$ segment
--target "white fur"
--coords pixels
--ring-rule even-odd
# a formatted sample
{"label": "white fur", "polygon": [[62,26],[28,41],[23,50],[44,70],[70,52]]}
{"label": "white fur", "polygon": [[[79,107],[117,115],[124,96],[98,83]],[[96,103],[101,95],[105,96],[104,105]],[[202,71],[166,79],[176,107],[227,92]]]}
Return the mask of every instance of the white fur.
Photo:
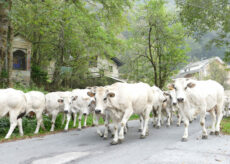
{"label": "white fur", "polygon": [[[205,127],[205,118],[206,112],[210,112],[212,117],[212,127],[211,132],[214,133],[214,132],[219,133],[220,129],[220,123],[222,119],[222,112],[224,104],[224,89],[220,84],[215,81],[211,80],[203,81],[192,80],[190,79],[181,78],[175,80],[174,85],[178,102],[184,122],[185,126],[185,130],[184,132],[183,139],[187,139],[188,137],[188,133],[189,119],[199,114],[200,116],[200,121],[202,128],[202,137],[207,138],[207,131]],[[187,85],[190,84],[188,83],[196,85],[195,86],[191,88]],[[182,99],[185,101],[181,102],[178,101]],[[216,118],[216,112],[217,114],[217,121]]]}
{"label": "white fur", "polygon": [[21,137],[23,134],[22,123],[22,119],[17,119],[17,118],[21,113],[25,113],[26,111],[26,98],[23,92],[21,91],[9,88],[7,89],[1,89],[0,92],[0,117],[3,117],[9,114],[10,124],[10,128],[6,136],[5,137],[6,139],[9,138],[17,125],[19,126],[19,130]]}

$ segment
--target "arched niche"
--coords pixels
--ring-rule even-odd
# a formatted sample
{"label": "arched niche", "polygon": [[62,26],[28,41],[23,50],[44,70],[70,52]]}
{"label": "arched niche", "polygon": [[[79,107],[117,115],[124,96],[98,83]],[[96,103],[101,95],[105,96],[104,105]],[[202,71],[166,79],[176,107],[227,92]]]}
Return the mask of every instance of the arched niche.
{"label": "arched niche", "polygon": [[17,50],[13,52],[13,70],[26,70],[27,66],[27,56],[26,51],[21,50]]}

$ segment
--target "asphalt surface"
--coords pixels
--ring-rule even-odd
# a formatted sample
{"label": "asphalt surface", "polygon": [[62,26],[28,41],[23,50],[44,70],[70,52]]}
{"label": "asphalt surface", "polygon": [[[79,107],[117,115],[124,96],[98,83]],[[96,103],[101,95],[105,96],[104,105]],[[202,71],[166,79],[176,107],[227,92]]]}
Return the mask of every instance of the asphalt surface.
{"label": "asphalt surface", "polygon": [[[181,142],[181,138],[184,130],[183,123],[181,127],[177,127],[175,122],[171,127],[167,128],[164,126],[159,129],[152,128],[151,123],[149,123],[150,134],[146,139],[139,139],[140,133],[138,132],[139,121],[129,121],[129,125],[128,134],[126,134],[124,142],[120,145],[110,146],[111,138],[104,140],[97,135],[95,128],[86,128],[81,131],[73,130],[66,133],[64,132],[37,138],[22,140],[0,144],[0,164],[51,164],[61,164],[65,163],[72,164],[123,164],[131,163],[134,164],[151,164],[155,163],[176,164],[203,164],[222,163],[230,164],[230,136],[223,135],[217,136],[211,136],[206,140],[201,140],[201,128],[198,120],[189,125],[189,138],[188,142]],[[207,122],[206,127],[210,127],[210,121]]]}

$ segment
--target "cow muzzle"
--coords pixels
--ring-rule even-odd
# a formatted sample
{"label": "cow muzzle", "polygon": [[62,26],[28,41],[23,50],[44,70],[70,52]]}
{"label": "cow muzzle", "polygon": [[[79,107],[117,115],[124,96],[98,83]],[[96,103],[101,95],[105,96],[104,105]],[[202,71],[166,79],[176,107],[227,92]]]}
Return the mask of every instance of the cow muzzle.
{"label": "cow muzzle", "polygon": [[102,113],[101,112],[101,110],[99,109],[95,109],[95,113],[98,114]]}
{"label": "cow muzzle", "polygon": [[184,102],[184,98],[177,98],[177,101],[180,103]]}
{"label": "cow muzzle", "polygon": [[63,112],[66,114],[68,114],[68,111],[66,110]]}
{"label": "cow muzzle", "polygon": [[178,104],[174,102],[173,101],[173,106],[176,106]]}
{"label": "cow muzzle", "polygon": [[88,115],[86,114],[88,113],[83,113],[84,116]]}

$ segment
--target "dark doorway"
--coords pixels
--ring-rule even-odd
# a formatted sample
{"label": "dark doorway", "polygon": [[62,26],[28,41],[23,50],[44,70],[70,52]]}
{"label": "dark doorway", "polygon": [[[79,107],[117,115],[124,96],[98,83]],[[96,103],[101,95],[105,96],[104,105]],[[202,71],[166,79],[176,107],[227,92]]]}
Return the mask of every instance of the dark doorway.
{"label": "dark doorway", "polygon": [[13,52],[13,69],[16,70],[26,70],[26,53],[21,50],[15,50],[17,51]]}

